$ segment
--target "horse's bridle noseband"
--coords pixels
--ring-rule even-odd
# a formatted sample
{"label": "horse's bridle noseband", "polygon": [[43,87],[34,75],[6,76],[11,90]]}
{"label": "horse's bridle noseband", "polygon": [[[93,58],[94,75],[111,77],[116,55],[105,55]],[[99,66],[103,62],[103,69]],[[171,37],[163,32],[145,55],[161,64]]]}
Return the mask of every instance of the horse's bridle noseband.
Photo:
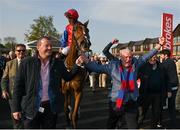
{"label": "horse's bridle noseband", "polygon": [[90,43],[90,41],[85,34],[86,34],[83,29],[83,34],[76,38],[74,34],[75,32],[76,30],[77,32],[77,25],[76,25],[74,26],[73,27],[73,34],[72,34],[76,44],[75,43],[76,48],[78,51],[78,55],[81,55],[82,53],[82,52],[79,46],[78,41],[83,35],[84,35],[87,42]]}

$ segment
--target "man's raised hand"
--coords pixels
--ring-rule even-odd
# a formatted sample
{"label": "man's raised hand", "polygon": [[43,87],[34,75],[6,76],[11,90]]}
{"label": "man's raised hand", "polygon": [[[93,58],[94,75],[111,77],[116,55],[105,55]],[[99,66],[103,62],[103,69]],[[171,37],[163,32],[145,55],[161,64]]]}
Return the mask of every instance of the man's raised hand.
{"label": "man's raised hand", "polygon": [[119,43],[119,40],[115,38],[115,39],[112,40],[112,43],[115,44]]}

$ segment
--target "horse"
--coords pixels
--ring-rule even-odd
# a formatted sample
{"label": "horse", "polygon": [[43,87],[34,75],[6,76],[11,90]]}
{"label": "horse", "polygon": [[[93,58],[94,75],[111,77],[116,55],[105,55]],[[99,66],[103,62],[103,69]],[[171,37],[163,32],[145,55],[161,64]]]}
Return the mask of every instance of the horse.
{"label": "horse", "polygon": [[[63,79],[62,86],[62,92],[64,95],[64,108],[67,125],[70,126],[72,120],[72,124],[73,128],[77,128],[78,112],[79,107],[82,96],[84,83],[86,79],[87,75],[87,72],[85,68],[80,68],[78,72],[72,80],[68,82],[65,82]],[[89,30],[87,27],[89,21],[88,21],[83,24],[84,23],[78,22],[73,28],[72,44],[71,46],[68,54],[65,60],[65,64],[67,68],[69,71],[72,70],[74,64],[79,55],[83,53],[88,52],[90,49],[91,42],[90,41]],[[74,97],[74,108],[71,112],[68,107],[71,105],[71,98],[72,94]]]}

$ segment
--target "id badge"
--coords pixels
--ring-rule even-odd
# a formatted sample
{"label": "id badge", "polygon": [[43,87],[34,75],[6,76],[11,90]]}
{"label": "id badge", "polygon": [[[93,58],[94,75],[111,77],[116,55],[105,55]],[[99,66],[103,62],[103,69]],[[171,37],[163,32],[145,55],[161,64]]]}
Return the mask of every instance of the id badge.
{"label": "id badge", "polygon": [[39,107],[39,112],[44,113],[44,108],[43,107]]}

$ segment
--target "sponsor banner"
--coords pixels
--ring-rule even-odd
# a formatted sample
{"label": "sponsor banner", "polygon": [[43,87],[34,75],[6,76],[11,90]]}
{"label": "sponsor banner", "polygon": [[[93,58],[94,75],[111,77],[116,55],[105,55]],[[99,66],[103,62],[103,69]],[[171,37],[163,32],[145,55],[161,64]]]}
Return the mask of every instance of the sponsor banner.
{"label": "sponsor banner", "polygon": [[162,19],[161,32],[161,36],[162,36],[165,38],[165,42],[163,48],[164,49],[168,49],[172,52],[170,53],[173,54],[173,16],[172,14],[164,13],[163,12]]}

